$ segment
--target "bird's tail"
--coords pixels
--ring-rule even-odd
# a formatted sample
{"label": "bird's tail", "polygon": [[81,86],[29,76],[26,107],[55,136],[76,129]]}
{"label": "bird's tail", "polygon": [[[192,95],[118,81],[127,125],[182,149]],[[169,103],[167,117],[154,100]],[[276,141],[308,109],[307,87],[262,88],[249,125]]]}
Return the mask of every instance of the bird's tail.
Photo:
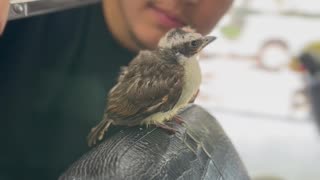
{"label": "bird's tail", "polygon": [[105,116],[101,122],[98,125],[91,129],[91,131],[87,137],[88,145],[90,147],[94,145],[99,141],[103,139],[105,133],[108,129],[112,123],[113,121],[107,117]]}

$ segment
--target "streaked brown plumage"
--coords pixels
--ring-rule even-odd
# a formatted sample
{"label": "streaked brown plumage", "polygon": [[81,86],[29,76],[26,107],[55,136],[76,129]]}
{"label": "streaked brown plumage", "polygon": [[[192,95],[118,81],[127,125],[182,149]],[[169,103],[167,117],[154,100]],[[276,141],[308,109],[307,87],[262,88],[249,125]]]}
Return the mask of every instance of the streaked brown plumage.
{"label": "streaked brown plumage", "polygon": [[[110,119],[113,119],[115,125],[126,125],[131,126],[140,124],[140,120],[155,112],[162,111],[167,111],[174,106],[180,95],[182,89],[183,79],[182,79],[184,71],[182,65],[176,62],[168,63],[162,60],[158,60],[159,56],[153,55],[160,52],[142,51],[129,65],[119,83],[110,91],[108,99],[108,107],[106,113]],[[144,57],[142,56],[148,56],[149,61],[143,61]]]}
{"label": "streaked brown plumage", "polygon": [[[95,144],[97,140],[101,140],[105,132],[111,124],[116,125],[121,125],[132,126],[144,124],[148,125],[153,124],[163,126],[165,121],[170,119],[193,98],[200,85],[201,75],[197,60],[195,55],[206,45],[214,39],[204,39],[200,34],[187,32],[180,29],[169,31],[165,36],[166,42],[160,41],[159,46],[155,51],[141,51],[132,61],[127,67],[123,67],[120,73],[117,84],[110,90],[107,100],[107,106],[103,120],[89,133],[88,140],[89,145]],[[191,40],[200,42],[190,44]],[[177,38],[185,40],[176,42]]]}

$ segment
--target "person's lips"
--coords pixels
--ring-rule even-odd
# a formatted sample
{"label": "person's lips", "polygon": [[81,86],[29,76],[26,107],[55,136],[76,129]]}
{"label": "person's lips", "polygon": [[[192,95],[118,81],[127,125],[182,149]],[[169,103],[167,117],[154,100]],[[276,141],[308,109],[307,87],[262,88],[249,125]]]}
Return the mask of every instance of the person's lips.
{"label": "person's lips", "polygon": [[176,28],[184,26],[186,24],[183,21],[178,18],[178,16],[171,14],[168,12],[159,8],[153,6],[149,7],[151,8],[155,17],[158,22],[158,23],[167,28]]}

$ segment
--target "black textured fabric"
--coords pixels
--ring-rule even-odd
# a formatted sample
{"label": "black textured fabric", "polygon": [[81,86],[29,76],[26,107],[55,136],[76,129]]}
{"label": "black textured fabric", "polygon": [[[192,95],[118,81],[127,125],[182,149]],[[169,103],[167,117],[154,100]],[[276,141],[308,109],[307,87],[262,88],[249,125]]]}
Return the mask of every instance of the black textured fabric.
{"label": "black textured fabric", "polygon": [[0,39],[0,137],[1,144],[0,153],[0,180],[7,180],[20,179],[45,180],[56,179],[67,166],[87,150],[86,137],[92,127],[100,121],[104,110],[106,93],[113,85],[119,72],[120,66],[125,65],[132,59],[133,55],[116,43],[105,25],[103,17],[101,4],[89,6],[61,12],[9,22],[3,35]]}
{"label": "black textured fabric", "polygon": [[179,130],[175,135],[169,135],[165,130],[153,127],[147,129],[140,127],[125,128],[112,132],[108,132],[106,139],[99,145],[84,155],[69,168],[59,179],[60,180],[142,180],[159,180],[157,179],[169,180],[249,180],[249,176],[232,144],[216,120],[203,109],[194,105],[186,109],[181,114],[186,123],[182,125],[174,124],[172,125]]}

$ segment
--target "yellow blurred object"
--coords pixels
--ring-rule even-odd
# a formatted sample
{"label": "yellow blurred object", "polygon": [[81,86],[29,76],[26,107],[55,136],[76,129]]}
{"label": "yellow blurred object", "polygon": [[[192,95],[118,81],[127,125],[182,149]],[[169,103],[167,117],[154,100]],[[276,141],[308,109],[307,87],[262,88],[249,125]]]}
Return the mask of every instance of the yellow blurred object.
{"label": "yellow blurred object", "polygon": [[304,67],[303,66],[300,62],[298,58],[299,57],[293,57],[289,64],[289,68],[294,71],[297,72],[302,72],[304,71]]}
{"label": "yellow blurred object", "polygon": [[309,51],[320,54],[320,41],[315,41],[313,42],[308,44],[303,50],[305,53],[305,51]]}
{"label": "yellow blurred object", "polygon": [[[302,50],[301,55],[302,53],[306,53],[310,54],[316,58],[314,59],[316,59],[320,60],[320,41],[315,41],[310,43]],[[293,57],[289,64],[290,69],[297,72],[303,72],[305,69],[299,60],[299,58],[297,57]]]}

